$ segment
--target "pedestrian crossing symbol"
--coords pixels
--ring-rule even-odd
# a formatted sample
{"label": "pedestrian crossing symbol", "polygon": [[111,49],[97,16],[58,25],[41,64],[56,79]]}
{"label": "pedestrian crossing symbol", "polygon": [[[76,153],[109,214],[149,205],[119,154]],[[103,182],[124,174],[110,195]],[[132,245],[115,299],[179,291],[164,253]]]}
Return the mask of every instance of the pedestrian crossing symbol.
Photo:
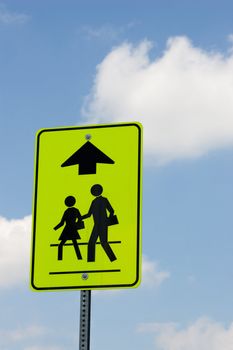
{"label": "pedestrian crossing symbol", "polygon": [[85,290],[98,289],[129,288],[137,287],[140,283],[141,273],[141,227],[142,141],[142,126],[138,123],[120,123],[114,124],[42,129],[37,134],[36,143],[33,215],[32,250],[31,259],[31,287],[36,291],[66,289],[81,289]]}

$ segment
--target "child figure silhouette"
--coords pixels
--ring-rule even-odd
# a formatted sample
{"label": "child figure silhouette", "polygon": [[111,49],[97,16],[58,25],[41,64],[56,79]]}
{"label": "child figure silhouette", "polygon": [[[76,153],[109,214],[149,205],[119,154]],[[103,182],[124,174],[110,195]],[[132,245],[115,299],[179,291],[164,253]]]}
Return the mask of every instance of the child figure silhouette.
{"label": "child figure silhouette", "polygon": [[78,209],[74,207],[75,202],[76,204],[76,200],[73,196],[69,196],[65,198],[65,205],[69,208],[67,209],[66,209],[61,220],[59,224],[54,227],[54,230],[56,230],[65,225],[65,226],[59,238],[60,242],[61,241],[58,247],[58,260],[62,260],[63,254],[63,247],[65,243],[68,240],[72,240],[73,244],[77,258],[78,259],[82,259],[81,253],[80,251],[76,240],[81,238],[78,232],[77,225],[80,220],[81,222],[81,215]]}

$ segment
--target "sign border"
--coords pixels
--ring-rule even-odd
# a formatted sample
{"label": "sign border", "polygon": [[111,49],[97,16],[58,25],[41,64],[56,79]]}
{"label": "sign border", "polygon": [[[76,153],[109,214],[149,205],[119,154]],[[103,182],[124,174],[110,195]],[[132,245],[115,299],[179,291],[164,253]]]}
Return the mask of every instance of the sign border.
{"label": "sign border", "polygon": [[[140,123],[136,122],[130,123],[106,124],[93,125],[62,127],[46,128],[39,130],[37,134],[36,145],[35,168],[34,191],[33,205],[32,228],[32,236],[31,259],[31,286],[34,291],[38,291],[73,290],[90,290],[94,289],[99,290],[103,289],[128,288],[133,288],[136,284],[140,282],[140,274],[141,252],[141,234],[140,236],[141,228],[141,213],[142,207],[141,203],[142,191],[142,174],[141,170],[142,162],[142,128]],[[134,283],[128,284],[117,284],[95,285],[78,286],[46,287],[37,287],[34,283],[35,250],[36,238],[36,219],[37,199],[38,179],[39,157],[39,153],[40,137],[42,133],[47,132],[91,129],[103,128],[116,127],[126,127],[129,126],[133,126],[137,127],[138,131],[138,185],[137,208],[137,248],[136,275],[136,279]]]}

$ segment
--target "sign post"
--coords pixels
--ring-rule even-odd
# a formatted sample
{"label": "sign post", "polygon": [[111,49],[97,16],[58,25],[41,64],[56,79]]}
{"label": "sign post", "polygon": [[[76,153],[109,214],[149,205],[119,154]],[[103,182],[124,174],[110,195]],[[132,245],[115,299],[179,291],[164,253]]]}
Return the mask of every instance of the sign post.
{"label": "sign post", "polygon": [[79,343],[79,350],[89,350],[90,348],[90,327],[91,307],[91,291],[89,290],[81,290],[80,299],[80,322]]}

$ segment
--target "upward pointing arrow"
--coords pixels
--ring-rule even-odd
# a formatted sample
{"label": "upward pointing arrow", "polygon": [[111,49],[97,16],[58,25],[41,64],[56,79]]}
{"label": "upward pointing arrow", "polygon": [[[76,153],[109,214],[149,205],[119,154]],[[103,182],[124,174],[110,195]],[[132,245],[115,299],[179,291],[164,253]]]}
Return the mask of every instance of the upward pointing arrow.
{"label": "upward pointing arrow", "polygon": [[79,175],[92,174],[96,174],[96,163],[114,164],[115,162],[95,146],[89,141],[88,140],[85,144],[69,157],[61,166],[62,167],[70,166],[79,164],[79,168],[78,173]]}

